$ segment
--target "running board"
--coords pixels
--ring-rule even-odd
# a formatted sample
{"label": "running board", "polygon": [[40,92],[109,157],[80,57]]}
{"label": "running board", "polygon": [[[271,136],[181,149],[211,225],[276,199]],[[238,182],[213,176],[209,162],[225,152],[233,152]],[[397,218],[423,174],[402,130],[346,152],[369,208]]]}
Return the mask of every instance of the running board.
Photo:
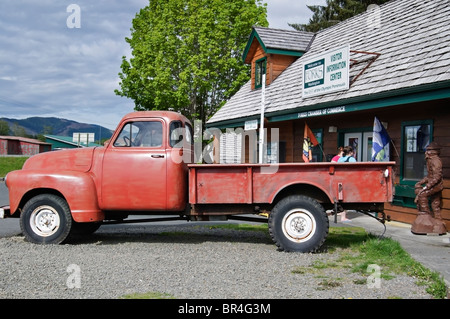
{"label": "running board", "polygon": [[268,218],[249,217],[242,216],[229,215],[231,216],[228,216],[228,219],[235,220],[247,221],[252,222],[268,223]]}
{"label": "running board", "polygon": [[188,220],[184,217],[163,217],[159,218],[155,218],[139,219],[123,220],[117,221],[119,220],[113,221],[104,221],[100,224],[104,225],[121,224],[130,223],[134,223],[153,222],[172,221],[178,220],[182,220],[186,221]]}

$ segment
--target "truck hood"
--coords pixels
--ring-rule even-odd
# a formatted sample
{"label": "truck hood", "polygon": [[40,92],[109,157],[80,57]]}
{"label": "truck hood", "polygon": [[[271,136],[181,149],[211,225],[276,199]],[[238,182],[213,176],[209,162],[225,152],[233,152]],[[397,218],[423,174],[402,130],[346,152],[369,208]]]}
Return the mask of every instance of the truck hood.
{"label": "truck hood", "polygon": [[95,147],[88,148],[82,148],[47,152],[35,155],[28,159],[23,166],[23,170],[48,170],[52,171],[63,170],[70,170],[74,171],[87,172],[91,167],[93,155]]}

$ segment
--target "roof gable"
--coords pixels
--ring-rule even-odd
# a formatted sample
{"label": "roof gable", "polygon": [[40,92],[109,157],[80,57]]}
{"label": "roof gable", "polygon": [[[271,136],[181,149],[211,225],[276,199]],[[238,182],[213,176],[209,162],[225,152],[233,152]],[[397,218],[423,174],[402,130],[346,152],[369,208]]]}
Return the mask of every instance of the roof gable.
{"label": "roof gable", "polygon": [[287,30],[273,29],[262,27],[253,27],[251,34],[243,55],[243,59],[244,63],[250,63],[252,57],[258,45],[261,46],[266,54],[276,54],[296,56],[299,57],[306,51],[313,37],[314,33],[308,32]]}

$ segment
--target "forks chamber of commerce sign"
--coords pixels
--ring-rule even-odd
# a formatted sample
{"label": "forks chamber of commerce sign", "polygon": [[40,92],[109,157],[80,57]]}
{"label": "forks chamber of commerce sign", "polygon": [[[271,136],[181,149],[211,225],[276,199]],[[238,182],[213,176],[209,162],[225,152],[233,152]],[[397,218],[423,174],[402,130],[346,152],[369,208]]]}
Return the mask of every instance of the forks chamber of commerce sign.
{"label": "forks chamber of commerce sign", "polygon": [[303,61],[303,90],[302,97],[305,98],[349,89],[349,55],[350,49],[348,45],[333,49],[310,58]]}

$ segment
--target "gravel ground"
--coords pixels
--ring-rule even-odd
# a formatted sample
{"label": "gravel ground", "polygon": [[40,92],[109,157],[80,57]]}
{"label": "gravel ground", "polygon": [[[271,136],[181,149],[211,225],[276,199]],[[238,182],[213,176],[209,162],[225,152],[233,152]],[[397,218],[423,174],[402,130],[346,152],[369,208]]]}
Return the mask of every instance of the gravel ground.
{"label": "gravel ground", "polygon": [[317,261],[325,262],[339,257],[339,252],[308,254],[279,252],[266,232],[220,229],[207,227],[192,223],[177,225],[138,225],[103,226],[87,239],[74,241],[65,245],[40,246],[25,242],[22,235],[0,239],[0,299],[29,298],[53,298],[57,299],[76,298],[119,298],[125,294],[151,292],[166,293],[181,299],[253,298],[286,299],[298,298],[319,299],[359,298],[378,299],[396,298],[411,299],[430,299],[423,286],[417,286],[415,278],[399,275],[390,280],[381,279],[379,288],[368,288],[367,277],[342,268],[330,268],[296,273],[292,270],[310,266]]}

